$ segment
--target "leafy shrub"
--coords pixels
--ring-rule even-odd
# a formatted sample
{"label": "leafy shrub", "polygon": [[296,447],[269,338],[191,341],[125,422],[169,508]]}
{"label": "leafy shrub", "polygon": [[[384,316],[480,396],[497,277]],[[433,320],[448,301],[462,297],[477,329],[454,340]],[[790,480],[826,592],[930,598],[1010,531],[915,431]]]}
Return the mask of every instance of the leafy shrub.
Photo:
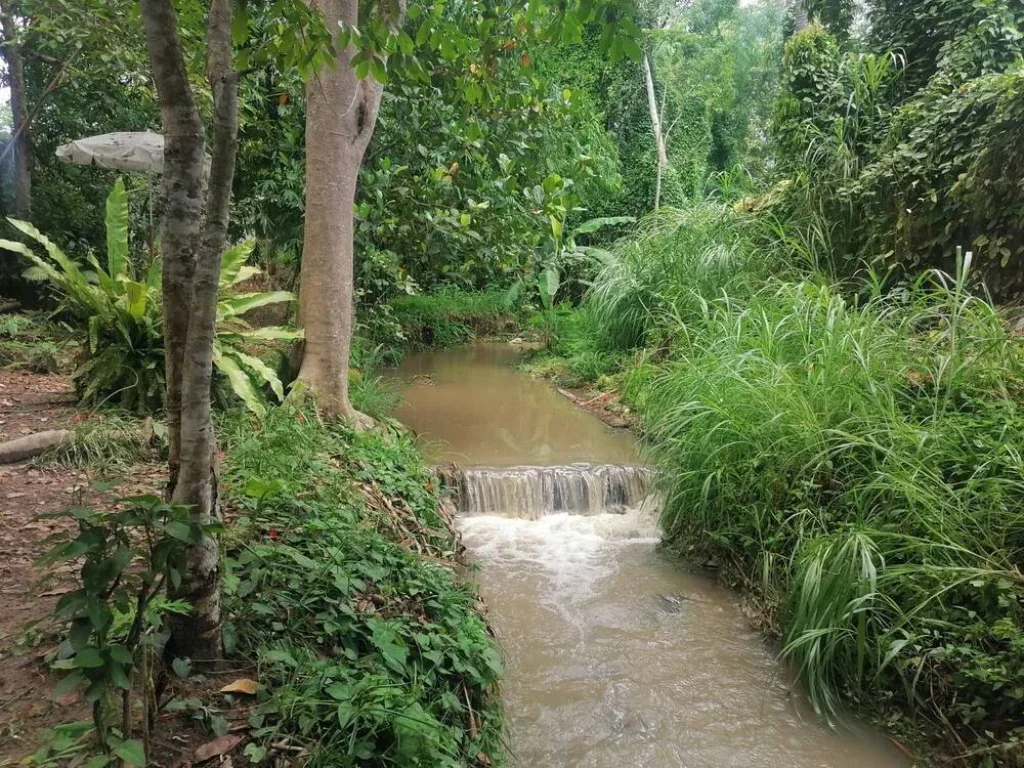
{"label": "leafy shrub", "polygon": [[228,502],[242,512],[226,561],[225,606],[231,624],[225,636],[240,653],[259,660],[262,691],[253,721],[256,755],[263,746],[293,735],[312,746],[307,765],[406,765],[459,766],[500,760],[501,719],[494,688],[501,670],[501,656],[475,608],[476,593],[444,565],[458,546],[439,509],[436,484],[408,436],[323,427],[311,416],[285,407],[272,412],[255,434],[241,419],[222,430],[232,445],[226,477]]}
{"label": "leafy shrub", "polygon": [[52,373],[60,370],[66,361],[68,345],[60,336],[58,329],[42,321],[37,317],[24,314],[0,314],[0,366],[11,369],[24,369],[37,373]]}
{"label": "leafy shrub", "polygon": [[[82,267],[30,223],[8,219],[15,228],[44,247],[45,258],[20,242],[0,240],[0,248],[21,254],[33,263],[24,274],[29,279],[48,281],[60,301],[56,312],[83,324],[84,338],[81,345],[81,360],[71,375],[82,404],[94,405],[116,398],[122,407],[136,411],[155,411],[162,405],[165,388],[164,359],[162,340],[161,273],[159,260],[154,260],[140,277],[132,267],[128,238],[128,201],[123,183],[119,178],[106,202],[107,256],[105,269],[91,252],[87,257],[88,268]],[[233,390],[249,408],[259,413],[265,410],[255,382],[266,382],[278,398],[283,398],[283,386],[274,371],[242,347],[249,342],[296,338],[297,333],[274,327],[251,329],[242,317],[253,308],[294,299],[290,292],[235,293],[235,286],[260,272],[245,265],[253,248],[250,240],[230,248],[222,257],[221,294],[218,303],[218,329],[215,345],[215,366],[228,380]]]}
{"label": "leafy shrub", "polygon": [[[125,498],[115,510],[101,511],[78,506],[52,516],[66,518],[78,525],[78,533],[56,533],[57,544],[41,559],[44,565],[81,562],[76,589],[61,596],[54,611],[57,620],[71,624],[67,641],[59,647],[56,667],[68,672],[54,692],[59,696],[84,687],[84,699],[92,705],[93,725],[99,754],[90,759],[89,765],[104,766],[127,764],[141,768],[147,764],[143,742],[133,738],[133,705],[142,704],[142,720],[152,722],[157,712],[152,710],[153,670],[167,636],[164,630],[169,615],[187,613],[190,607],[184,601],[168,599],[167,591],[180,584],[185,574],[188,548],[220,525],[204,526],[189,518],[189,508],[164,504],[155,496]],[[116,733],[112,726],[115,698],[120,716]],[[135,685],[139,677],[145,677],[143,685]]]}
{"label": "leafy shrub", "polygon": [[1024,293],[1020,265],[1024,255],[1024,204],[1018,179],[1024,154],[1024,34],[1024,5],[1006,0],[931,0],[919,3],[874,3],[875,36],[895,44],[891,50],[878,53],[846,53],[823,27],[813,26],[788,41],[772,134],[781,170],[791,177],[784,207],[791,213],[815,212],[826,219],[837,251],[831,263],[845,274],[855,273],[866,262],[898,267],[913,275],[926,266],[953,271],[956,246],[972,247],[978,256],[975,274],[998,300],[1014,300]]}

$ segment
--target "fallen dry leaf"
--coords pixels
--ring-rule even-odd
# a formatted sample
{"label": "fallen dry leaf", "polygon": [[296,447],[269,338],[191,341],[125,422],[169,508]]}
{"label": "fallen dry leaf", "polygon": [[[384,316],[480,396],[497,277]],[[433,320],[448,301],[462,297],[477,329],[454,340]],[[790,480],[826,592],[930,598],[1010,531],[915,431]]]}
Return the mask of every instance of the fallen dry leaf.
{"label": "fallen dry leaf", "polygon": [[222,687],[218,692],[225,693],[238,693],[252,695],[256,694],[258,685],[256,681],[246,678],[242,678],[234,681]]}
{"label": "fallen dry leaf", "polygon": [[227,734],[204,744],[197,748],[193,756],[193,763],[201,763],[218,756],[226,754],[235,748],[244,738],[239,735]]}

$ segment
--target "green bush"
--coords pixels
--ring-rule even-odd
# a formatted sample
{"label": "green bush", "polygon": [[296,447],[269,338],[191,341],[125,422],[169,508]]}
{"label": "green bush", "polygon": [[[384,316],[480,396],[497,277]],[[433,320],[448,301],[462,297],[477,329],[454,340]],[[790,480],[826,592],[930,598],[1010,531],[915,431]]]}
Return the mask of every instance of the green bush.
{"label": "green bush", "polygon": [[505,293],[500,291],[480,292],[466,292],[449,289],[430,294],[402,296],[391,301],[393,315],[402,327],[406,341],[415,347],[449,347],[468,342],[479,336],[488,336],[504,332],[515,326],[514,318],[507,305]]}
{"label": "green bush", "polygon": [[[82,404],[95,405],[114,399],[124,408],[135,411],[155,411],[162,407],[165,389],[164,355],[162,340],[161,270],[159,259],[151,262],[142,275],[133,267],[128,234],[128,201],[123,182],[119,179],[108,197],[106,210],[107,254],[105,269],[91,252],[85,268],[67,255],[29,222],[7,219],[14,227],[44,248],[44,258],[19,241],[0,240],[0,248],[20,254],[33,263],[24,274],[29,279],[48,282],[59,302],[55,315],[66,316],[82,327],[81,359],[71,376]],[[289,292],[239,293],[236,286],[261,272],[246,265],[254,243],[245,240],[223,254],[217,315],[218,325],[214,354],[215,366],[248,408],[261,414],[266,408],[257,388],[264,382],[280,400],[285,395],[278,374],[242,346],[250,343],[297,338],[298,333],[275,327],[251,329],[242,317],[246,312],[265,305],[294,300]]]}
{"label": "green bush", "polygon": [[260,662],[261,696],[252,719],[255,755],[262,755],[263,746],[291,736],[310,746],[309,766],[466,765],[501,761],[502,722],[495,687],[501,671],[501,655],[475,608],[475,590],[461,582],[450,565],[458,545],[440,510],[436,482],[407,435],[322,427],[313,416],[284,407],[273,411],[255,432],[249,419],[223,425],[229,446],[226,501],[242,513],[228,548],[225,583],[226,637],[232,649]]}
{"label": "green bush", "polygon": [[1024,558],[1024,527],[1018,510],[1024,498],[1024,420],[1017,403],[1022,377],[1020,340],[1009,335],[993,307],[936,279],[858,303],[826,285],[773,280],[749,298],[708,300],[702,321],[689,323],[662,372],[654,377],[642,407],[651,444],[665,483],[664,529],[668,545],[714,557],[766,599],[769,613],[777,607],[785,657],[793,662],[817,709],[830,718],[848,695],[873,708],[896,707],[934,719],[952,744],[960,740],[1005,765],[1021,757],[1018,740],[1024,735],[1024,583],[1018,569]]}

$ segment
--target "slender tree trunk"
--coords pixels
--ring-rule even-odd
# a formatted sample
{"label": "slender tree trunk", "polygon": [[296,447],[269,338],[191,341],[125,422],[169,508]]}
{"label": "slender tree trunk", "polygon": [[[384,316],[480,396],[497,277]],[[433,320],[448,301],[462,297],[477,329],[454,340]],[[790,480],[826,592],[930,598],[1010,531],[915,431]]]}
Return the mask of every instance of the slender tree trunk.
{"label": "slender tree trunk", "polygon": [[11,0],[1,0],[0,5],[0,21],[3,27],[3,55],[7,65],[13,121],[12,129],[14,181],[14,215],[22,219],[31,219],[32,188],[31,183],[31,135],[28,129],[29,118],[26,97],[21,48],[17,41],[19,35],[15,18],[15,9]]}
{"label": "slender tree trunk", "polygon": [[656,181],[654,209],[660,208],[661,192],[663,174],[668,165],[667,150],[663,133],[661,121],[649,58],[645,51],[642,62],[648,103],[657,153],[656,170]]}
{"label": "slender tree trunk", "polygon": [[794,32],[798,33],[806,29],[809,25],[809,15],[806,0],[794,0]]}
{"label": "slender tree trunk", "polygon": [[[298,378],[308,386],[322,414],[329,419],[347,418],[361,428],[373,422],[352,407],[347,386],[353,318],[354,203],[359,170],[376,123],[383,89],[373,78],[358,79],[349,61],[355,50],[350,47],[339,52],[335,67],[326,67],[307,84],[306,131],[306,196],[303,251],[300,274],[299,322],[305,333],[303,356]],[[358,0],[314,0],[313,4],[324,14],[326,27],[338,34],[340,22],[352,27],[358,24]],[[399,3],[399,23],[405,5]]]}
{"label": "slender tree trunk", "polygon": [[[220,258],[225,245],[237,147],[237,76],[231,65],[231,0],[211,0],[209,16],[208,72],[214,99],[214,140],[204,228],[200,230],[205,143],[202,124],[188,81],[172,0],[141,0],[152,67],[160,101],[165,140],[165,212],[162,244],[164,279],[164,325],[168,394],[168,424],[171,442],[170,493],[173,503],[189,505],[200,522],[208,522],[216,513],[215,437],[212,420],[211,389]],[[193,613],[174,622],[168,653],[208,661],[221,657],[219,555],[216,541],[206,537],[189,551],[187,573],[175,596],[190,601]]]}

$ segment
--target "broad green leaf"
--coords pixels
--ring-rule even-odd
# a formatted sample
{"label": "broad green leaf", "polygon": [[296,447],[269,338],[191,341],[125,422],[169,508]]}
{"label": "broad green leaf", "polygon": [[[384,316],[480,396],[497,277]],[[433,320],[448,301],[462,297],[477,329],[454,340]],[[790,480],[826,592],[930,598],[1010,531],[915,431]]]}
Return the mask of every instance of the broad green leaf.
{"label": "broad green leaf", "polygon": [[573,230],[574,234],[589,234],[597,231],[605,227],[614,226],[636,222],[635,217],[629,216],[620,216],[618,217],[602,217],[591,219],[579,225]]}
{"label": "broad green leaf", "polygon": [[541,273],[539,277],[539,288],[543,302],[548,309],[553,305],[555,296],[556,296],[560,286],[560,278],[558,270],[553,267],[547,267]]}
{"label": "broad green leaf", "polygon": [[17,229],[43,246],[49,256],[64,272],[68,279],[72,281],[79,287],[88,289],[88,282],[76,263],[71,259],[55,244],[30,223],[8,217],[9,222]]}
{"label": "broad green leaf", "polygon": [[[29,247],[22,243],[4,239],[0,239],[0,249],[15,252],[33,261],[36,269],[40,270],[45,276],[45,278],[58,283],[61,281],[61,276],[50,264],[46,262],[33,252]],[[28,277],[27,270],[23,275],[28,279],[33,279]]]}
{"label": "broad green leaf", "polygon": [[304,331],[300,329],[292,330],[277,326],[269,326],[267,327],[244,331],[232,331],[231,334],[239,337],[258,340],[279,340],[292,341],[304,338]]}
{"label": "broad green leaf", "polygon": [[218,302],[218,320],[224,320],[242,315],[255,308],[271,304],[294,301],[296,295],[287,291],[277,291],[273,292],[252,293],[222,298]]}
{"label": "broad green leaf", "polygon": [[249,265],[243,265],[239,270],[232,282],[231,285],[236,285],[263,273],[263,270]]}
{"label": "broad green leaf", "polygon": [[134,281],[124,280],[125,290],[125,296],[126,308],[130,316],[135,319],[141,319],[145,314],[148,296],[148,289],[145,284]]}
{"label": "broad green leaf", "polygon": [[27,268],[22,272],[22,277],[33,282],[42,282],[50,279],[50,276],[44,268],[38,265],[34,265]]}
{"label": "broad green leaf", "polygon": [[127,269],[129,258],[129,212],[127,195],[123,179],[118,177],[106,201],[106,216],[105,220],[107,243],[107,271],[110,278],[116,280],[127,276]]}
{"label": "broad green leaf", "polygon": [[137,768],[145,768],[146,764],[146,755],[142,743],[137,740],[129,740],[127,741],[122,741],[113,748],[113,752],[124,761]]}
{"label": "broad green leaf", "polygon": [[234,349],[229,352],[234,356],[244,365],[259,374],[268,384],[279,400],[284,401],[284,390],[282,382],[273,369],[257,357],[256,357]]}
{"label": "broad green leaf", "polygon": [[249,259],[255,246],[255,239],[250,238],[239,242],[225,251],[221,258],[221,268],[219,282],[221,289],[230,286],[240,281],[238,277],[241,269]]}
{"label": "broad green leaf", "polygon": [[266,414],[266,407],[254,386],[250,377],[238,364],[235,360],[228,356],[222,354],[219,350],[214,348],[214,364],[228,379],[232,389],[249,409],[261,417]]}
{"label": "broad green leaf", "polygon": [[148,286],[153,289],[160,290],[162,283],[162,264],[161,260],[158,256],[150,262],[147,272],[145,281]]}
{"label": "broad green leaf", "polygon": [[88,646],[79,651],[74,658],[73,665],[77,668],[96,668],[104,666],[104,662],[98,650],[94,647]]}

